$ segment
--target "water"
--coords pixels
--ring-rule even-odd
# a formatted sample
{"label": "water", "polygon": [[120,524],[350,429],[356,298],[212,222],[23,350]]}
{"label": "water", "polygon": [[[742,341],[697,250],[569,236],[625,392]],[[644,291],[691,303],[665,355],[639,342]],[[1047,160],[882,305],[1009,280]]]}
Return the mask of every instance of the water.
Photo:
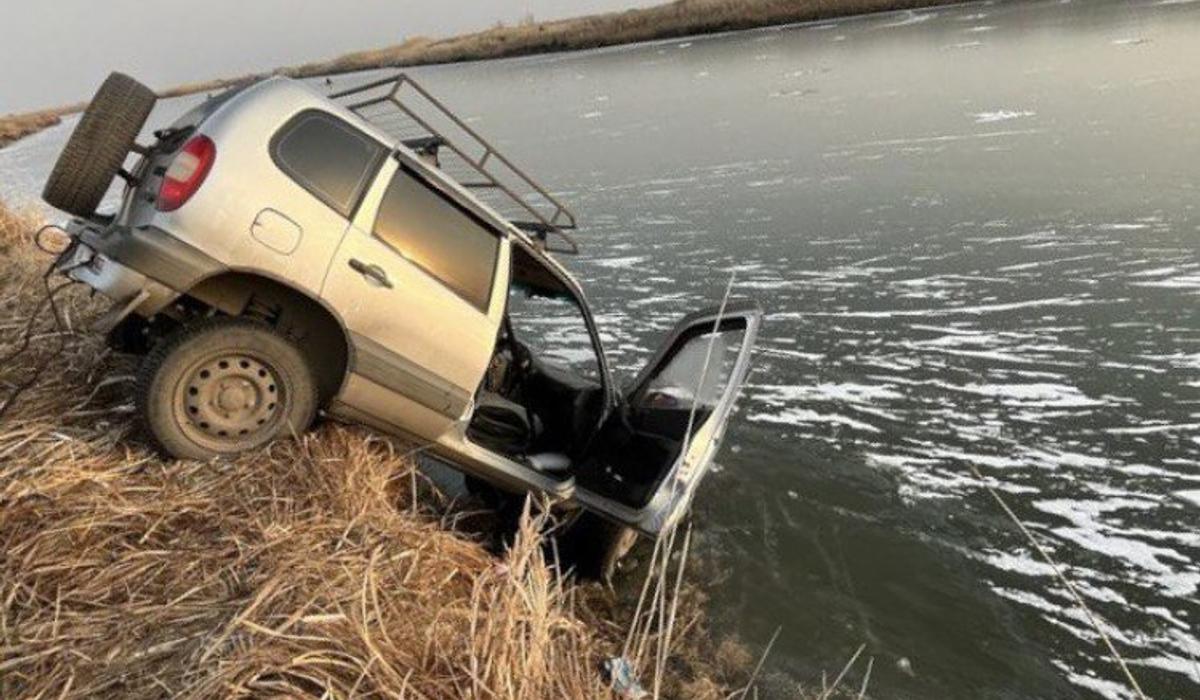
{"label": "water", "polygon": [[[1088,624],[969,472],[974,463],[1065,566],[1153,698],[1200,695],[1197,587],[1200,582],[1200,191],[1200,2],[1081,2],[1077,0],[937,9],[557,56],[419,69],[424,82],[571,203],[583,222],[583,254],[568,263],[584,279],[615,365],[628,374],[637,369],[679,314],[719,298],[730,271],[737,271],[736,292],[758,297],[768,310],[756,363],[720,462],[697,499],[697,570],[710,584],[716,626],[761,647],[778,624],[784,628],[768,665],[770,675],[819,685],[822,669],[834,675],[860,643],[875,660],[870,686],[879,698],[1131,698]],[[59,127],[0,152],[0,197],[33,198],[66,131]]]}

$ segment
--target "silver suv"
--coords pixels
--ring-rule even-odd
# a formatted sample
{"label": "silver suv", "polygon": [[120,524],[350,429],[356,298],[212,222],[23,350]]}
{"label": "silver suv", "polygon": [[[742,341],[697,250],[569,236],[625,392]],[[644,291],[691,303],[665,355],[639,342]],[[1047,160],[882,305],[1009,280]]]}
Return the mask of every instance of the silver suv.
{"label": "silver suv", "polygon": [[[102,324],[115,348],[144,355],[136,397],[147,432],[168,454],[204,460],[230,455],[306,430],[319,413],[414,439],[476,483],[511,493],[538,492],[649,535],[658,535],[684,513],[715,452],[744,378],[762,314],[754,303],[733,301],[682,318],[632,384],[617,387],[581,286],[550,253],[575,249],[570,212],[432,96],[403,74],[330,96],[298,81],[276,77],[210,98],[143,145],[136,142],[156,97],[128,76],[112,74],[102,86],[70,138],[44,189],[46,202],[77,217],[67,227],[73,239],[56,268],[116,302]],[[120,207],[112,214],[95,213],[116,176],[126,181]],[[580,341],[569,362],[555,361],[555,345],[572,337]]]}

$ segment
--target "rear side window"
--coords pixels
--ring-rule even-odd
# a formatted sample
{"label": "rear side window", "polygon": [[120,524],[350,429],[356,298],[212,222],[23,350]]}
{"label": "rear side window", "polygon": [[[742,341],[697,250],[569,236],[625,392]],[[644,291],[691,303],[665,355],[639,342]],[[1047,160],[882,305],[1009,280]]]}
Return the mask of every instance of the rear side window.
{"label": "rear side window", "polygon": [[499,247],[498,236],[405,168],[398,170],[383,197],[374,228],[375,235],[406,258],[439,280],[457,294],[482,311],[488,307]]}
{"label": "rear side window", "polygon": [[385,154],[384,146],[355,127],[328,113],[314,110],[301,113],[284,125],[272,140],[271,153],[277,165],[295,181],[319,199],[345,217],[350,217]]}

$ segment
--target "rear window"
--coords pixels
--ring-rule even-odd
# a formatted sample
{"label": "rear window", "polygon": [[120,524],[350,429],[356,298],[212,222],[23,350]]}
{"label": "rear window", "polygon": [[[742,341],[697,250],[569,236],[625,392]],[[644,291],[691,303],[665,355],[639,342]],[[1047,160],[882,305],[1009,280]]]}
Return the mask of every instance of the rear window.
{"label": "rear window", "polygon": [[276,164],[295,181],[319,199],[345,217],[350,217],[386,152],[382,144],[346,122],[328,113],[314,110],[299,114],[282,127],[273,139],[271,151]]}
{"label": "rear window", "polygon": [[498,236],[426,184],[405,167],[397,172],[384,195],[374,227],[375,235],[410,261],[439,280],[457,294],[484,312],[488,307],[499,246]]}

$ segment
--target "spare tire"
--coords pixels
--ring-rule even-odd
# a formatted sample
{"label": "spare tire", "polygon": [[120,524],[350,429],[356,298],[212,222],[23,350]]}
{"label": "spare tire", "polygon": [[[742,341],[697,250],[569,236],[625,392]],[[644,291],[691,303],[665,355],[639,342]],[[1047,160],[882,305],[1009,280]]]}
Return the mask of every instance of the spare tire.
{"label": "spare tire", "polygon": [[43,190],[43,199],[53,207],[74,215],[86,217],[94,213],[124,161],[156,101],[156,95],[152,90],[126,75],[114,72],[106,78],[85,110],[59,156]]}

